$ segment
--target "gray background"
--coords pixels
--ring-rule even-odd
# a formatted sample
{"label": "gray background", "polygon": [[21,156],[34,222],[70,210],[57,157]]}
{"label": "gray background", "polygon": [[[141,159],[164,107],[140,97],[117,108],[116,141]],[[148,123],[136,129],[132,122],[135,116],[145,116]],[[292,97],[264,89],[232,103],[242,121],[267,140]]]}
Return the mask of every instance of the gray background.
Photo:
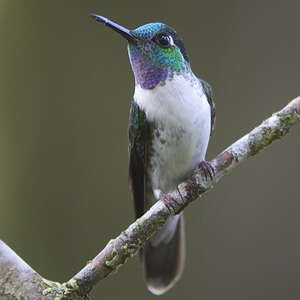
{"label": "gray background", "polygon": [[[300,29],[299,1],[146,1],[44,1],[0,0],[0,236],[39,272],[49,279],[64,281],[76,272],[106,244],[133,220],[133,211],[127,183],[127,124],[130,101],[133,94],[134,82],[128,61],[125,41],[107,28],[87,18],[89,12],[103,14],[130,28],[151,21],[162,21],[174,27],[183,37],[188,49],[194,71],[213,85],[217,107],[216,130],[209,147],[208,158],[212,157],[300,93],[299,80]],[[245,300],[250,299],[296,299],[300,297],[299,172],[300,126],[285,139],[273,145],[264,152],[242,165],[218,184],[205,198],[191,205],[186,211],[188,245],[186,269],[182,280],[163,299]],[[93,293],[94,299],[155,299],[144,287],[141,268],[134,258],[115,275],[101,282]]]}

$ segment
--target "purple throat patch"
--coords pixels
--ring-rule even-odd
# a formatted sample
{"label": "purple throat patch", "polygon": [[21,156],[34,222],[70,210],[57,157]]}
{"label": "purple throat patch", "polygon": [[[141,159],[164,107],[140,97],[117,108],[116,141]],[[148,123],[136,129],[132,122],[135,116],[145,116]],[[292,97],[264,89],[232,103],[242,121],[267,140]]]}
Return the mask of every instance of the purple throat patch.
{"label": "purple throat patch", "polygon": [[136,54],[131,56],[131,62],[135,77],[137,83],[141,85],[142,88],[148,89],[152,89],[156,87],[159,83],[164,82],[167,80],[169,71],[167,68],[160,67],[153,65],[150,60],[146,58],[141,55]]}

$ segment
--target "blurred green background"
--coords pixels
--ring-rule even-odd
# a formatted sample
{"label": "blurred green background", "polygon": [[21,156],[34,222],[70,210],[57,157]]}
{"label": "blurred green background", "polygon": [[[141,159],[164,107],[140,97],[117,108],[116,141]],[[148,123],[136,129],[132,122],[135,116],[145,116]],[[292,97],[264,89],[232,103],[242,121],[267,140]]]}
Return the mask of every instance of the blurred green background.
{"label": "blurred green background", "polygon": [[[66,281],[133,220],[133,211],[127,181],[127,120],[134,83],[127,56],[126,42],[115,33],[90,19],[87,15],[92,12],[101,14],[131,28],[150,21],[162,21],[174,27],[184,38],[195,73],[213,85],[217,110],[216,130],[209,147],[208,158],[212,157],[300,93],[300,34],[299,1],[216,1],[212,0],[192,1],[76,1],[0,0],[0,237],[6,242],[34,268],[48,279]],[[286,138],[237,168],[200,201],[193,203],[186,211],[188,245],[186,269],[182,280],[163,299],[247,300],[296,299],[300,297],[300,223],[299,174],[300,126]],[[101,282],[93,292],[93,299],[151,299],[155,298],[145,289],[140,266],[134,258],[116,274]]]}

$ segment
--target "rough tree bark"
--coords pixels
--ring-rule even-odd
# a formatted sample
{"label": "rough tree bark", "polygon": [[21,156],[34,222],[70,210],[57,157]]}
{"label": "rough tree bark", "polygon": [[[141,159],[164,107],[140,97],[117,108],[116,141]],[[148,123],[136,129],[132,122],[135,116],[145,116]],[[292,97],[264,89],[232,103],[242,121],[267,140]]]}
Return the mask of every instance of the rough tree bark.
{"label": "rough tree bark", "polygon": [[38,299],[45,300],[56,299],[87,299],[90,292],[97,282],[103,279],[125,263],[127,259],[135,255],[149,237],[159,230],[165,223],[170,216],[179,212],[190,203],[206,192],[227,173],[243,161],[250,157],[255,155],[274,141],[286,135],[291,127],[300,121],[300,96],[292,101],[280,111],[274,114],[260,125],[226,149],[210,162],[216,175],[212,178],[204,176],[202,168],[196,169],[191,177],[179,185],[177,190],[167,194],[160,193],[160,200],[155,204],[141,217],[133,223],[116,238],[110,241],[103,250],[80,271],[65,284],[47,280],[38,274],[7,246],[4,242],[0,241],[0,300],[9,299]]}

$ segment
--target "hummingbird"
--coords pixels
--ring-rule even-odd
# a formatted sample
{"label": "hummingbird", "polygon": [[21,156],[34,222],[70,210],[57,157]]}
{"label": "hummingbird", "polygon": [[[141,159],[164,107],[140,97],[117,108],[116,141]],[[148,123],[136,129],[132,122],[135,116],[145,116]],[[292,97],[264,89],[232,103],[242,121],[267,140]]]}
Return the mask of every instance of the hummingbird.
{"label": "hummingbird", "polygon": [[[159,198],[160,191],[167,193],[176,189],[181,182],[189,177],[197,166],[201,167],[206,176],[214,176],[213,167],[204,159],[215,120],[215,106],[213,100],[211,86],[206,82],[198,78],[192,71],[188,54],[181,38],[174,29],[163,23],[149,23],[130,30],[100,15],[90,14],[97,21],[103,23],[127,39],[129,59],[135,80],[135,89],[130,111],[129,124],[129,177],[134,202],[135,214],[137,218],[144,214]],[[185,259],[185,241],[184,218],[182,212],[171,217],[163,227],[149,239],[140,251],[141,261],[143,265],[146,285],[153,294],[160,295],[170,290],[182,275]]]}

